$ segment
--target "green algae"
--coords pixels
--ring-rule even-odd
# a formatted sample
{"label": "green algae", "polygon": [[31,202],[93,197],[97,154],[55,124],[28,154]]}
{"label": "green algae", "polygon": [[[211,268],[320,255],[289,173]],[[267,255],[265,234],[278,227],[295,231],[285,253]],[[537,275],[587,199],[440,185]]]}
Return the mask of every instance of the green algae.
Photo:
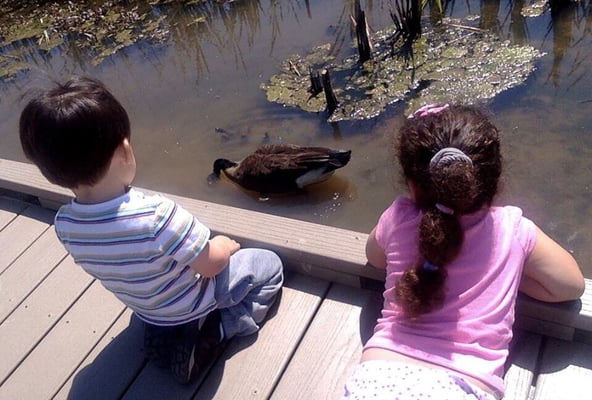
{"label": "green algae", "polygon": [[442,102],[473,103],[491,98],[504,91],[523,83],[535,68],[535,61],[543,54],[530,46],[513,44],[474,26],[475,21],[444,19],[442,23],[432,27],[423,27],[423,34],[413,45],[413,56],[411,60],[394,55],[389,40],[394,34],[394,26],[375,33],[373,40],[373,58],[359,66],[357,55],[349,57],[338,63],[331,55],[331,45],[318,46],[305,56],[293,55],[279,65],[280,72],[261,85],[269,101],[315,113],[324,112],[327,107],[323,93],[313,96],[309,92],[310,85],[309,70],[329,69],[331,76],[333,89],[340,105],[328,118],[328,122],[369,119],[377,116],[384,111],[388,105],[400,101],[406,101],[407,112],[427,103]]}
{"label": "green algae", "polygon": [[0,0],[0,80],[9,81],[18,73],[30,69],[33,64],[27,56],[32,50],[15,53],[16,48],[29,48],[48,53],[56,49],[65,50],[72,49],[94,65],[98,65],[107,58],[120,51],[143,41],[155,44],[163,43],[169,36],[169,28],[166,16],[166,8],[170,2],[183,7],[204,4],[205,0],[170,1],[162,0],[131,2],[122,0],[55,1],[25,1],[17,2]]}

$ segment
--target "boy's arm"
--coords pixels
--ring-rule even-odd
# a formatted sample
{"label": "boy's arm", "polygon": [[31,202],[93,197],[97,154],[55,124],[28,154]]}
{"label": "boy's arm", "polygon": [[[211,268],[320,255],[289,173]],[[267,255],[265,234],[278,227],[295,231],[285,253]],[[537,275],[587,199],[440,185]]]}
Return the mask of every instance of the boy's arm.
{"label": "boy's arm", "polygon": [[196,259],[190,265],[191,268],[202,276],[207,278],[212,277],[220,273],[228,264],[231,255],[240,249],[240,244],[226,236],[218,235],[209,240]]}
{"label": "boy's arm", "polygon": [[370,233],[366,243],[366,255],[369,263],[376,268],[382,269],[386,269],[387,262],[385,252],[382,248],[378,243],[376,239],[376,226]]}
{"label": "boy's arm", "polygon": [[520,290],[530,296],[541,301],[558,302],[578,299],[583,293],[585,289],[585,283],[581,270],[572,255],[537,227],[536,243],[532,252],[525,263],[520,286]]}

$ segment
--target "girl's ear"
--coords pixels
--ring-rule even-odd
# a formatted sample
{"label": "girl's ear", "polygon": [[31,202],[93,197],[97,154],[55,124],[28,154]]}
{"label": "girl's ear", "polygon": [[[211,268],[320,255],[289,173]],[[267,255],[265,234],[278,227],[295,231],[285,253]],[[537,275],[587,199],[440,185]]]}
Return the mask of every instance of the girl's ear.
{"label": "girl's ear", "polygon": [[417,186],[414,181],[408,180],[407,179],[407,183],[410,194],[411,197],[414,202],[418,202],[417,201],[419,197],[419,190]]}

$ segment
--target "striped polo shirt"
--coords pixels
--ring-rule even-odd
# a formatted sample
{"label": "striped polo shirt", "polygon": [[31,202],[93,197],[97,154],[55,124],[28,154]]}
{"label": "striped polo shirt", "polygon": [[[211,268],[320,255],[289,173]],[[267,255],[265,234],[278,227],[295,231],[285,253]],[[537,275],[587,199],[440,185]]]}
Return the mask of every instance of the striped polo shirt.
{"label": "striped polo shirt", "polygon": [[175,325],[191,321],[204,315],[215,308],[214,290],[215,286],[214,278],[203,278],[189,267],[209,241],[210,230],[187,211],[171,200],[159,195],[146,195],[132,188],[126,194],[106,202],[95,204],[84,204],[74,201],[60,208],[55,218],[55,229],[58,237],[77,264],[99,281],[143,320],[156,325]]}

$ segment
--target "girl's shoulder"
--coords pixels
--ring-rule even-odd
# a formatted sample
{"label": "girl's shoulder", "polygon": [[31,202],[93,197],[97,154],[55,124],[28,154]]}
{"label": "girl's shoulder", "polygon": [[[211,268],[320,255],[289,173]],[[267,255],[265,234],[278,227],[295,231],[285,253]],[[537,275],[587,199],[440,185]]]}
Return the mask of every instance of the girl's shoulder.
{"label": "girl's shoulder", "polygon": [[528,218],[524,216],[523,210],[520,207],[509,205],[499,206],[490,207],[490,213],[495,224],[499,229],[499,231],[511,237],[521,243],[522,247],[529,252],[531,251],[536,240],[536,226],[534,222]]}
{"label": "girl's shoulder", "polygon": [[386,220],[390,223],[396,225],[407,220],[415,218],[420,215],[421,211],[416,205],[411,198],[404,196],[398,196],[383,213],[381,217],[382,220]]}
{"label": "girl's shoulder", "polygon": [[514,225],[519,225],[524,223],[528,224],[532,224],[531,220],[524,216],[523,210],[519,207],[511,205],[504,205],[502,206],[493,206],[489,208],[489,214],[496,220]]}
{"label": "girl's shoulder", "polygon": [[418,223],[421,218],[421,211],[409,197],[401,196],[395,199],[388,208],[384,211],[380,217],[376,228],[379,235],[384,238],[388,237],[396,231],[404,228],[402,227],[409,227],[411,228]]}

